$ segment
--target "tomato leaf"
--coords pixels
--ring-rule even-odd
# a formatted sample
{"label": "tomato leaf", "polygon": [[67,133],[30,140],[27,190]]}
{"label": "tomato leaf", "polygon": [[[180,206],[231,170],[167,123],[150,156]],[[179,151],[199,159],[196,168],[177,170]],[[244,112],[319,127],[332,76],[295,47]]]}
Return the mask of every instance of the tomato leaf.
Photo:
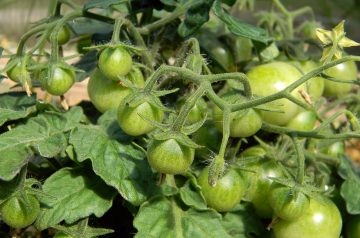
{"label": "tomato leaf", "polygon": [[260,219],[256,216],[254,211],[248,206],[249,204],[241,204],[235,207],[233,212],[229,212],[224,215],[223,219],[222,224],[228,233],[232,237],[242,238],[253,237],[261,237],[265,231]]}
{"label": "tomato leaf", "polygon": [[45,195],[40,197],[40,201],[43,205],[39,215],[35,223],[36,227],[42,230],[55,225],[64,220],[66,223],[70,224],[82,218],[88,217],[93,214],[97,217],[101,217],[112,205],[112,200],[116,194],[115,190],[108,186],[99,178],[85,169],[79,169],[63,168],[47,178],[42,188]]}
{"label": "tomato leaf", "polygon": [[136,215],[133,223],[138,232],[135,237],[139,238],[146,237],[176,237],[219,238],[217,237],[226,238],[231,238],[220,224],[221,220],[221,215],[212,210],[202,211],[198,211],[192,208],[185,211],[177,204],[174,197],[169,199],[164,197],[157,197],[145,203],[141,206],[137,215]]}
{"label": "tomato leaf", "polygon": [[0,159],[0,178],[7,181],[13,179],[20,170],[28,161],[32,153],[32,149],[37,153],[44,157],[52,157],[66,150],[67,142],[65,133],[74,128],[84,117],[81,107],[74,107],[66,113],[52,112],[45,112],[35,117],[29,119],[26,124],[17,127],[0,135],[0,152],[2,155]]}
{"label": "tomato leaf", "polygon": [[221,1],[217,0],[216,0],[212,8],[214,13],[226,24],[228,28],[233,34],[244,37],[249,39],[267,44],[273,40],[267,33],[265,30],[259,27],[254,26],[244,22],[242,22],[230,15],[221,7]]}
{"label": "tomato leaf", "polygon": [[341,186],[340,191],[341,196],[343,197],[346,203],[346,207],[347,211],[351,214],[360,214],[360,197],[358,196],[360,193],[360,178],[358,174],[354,170],[354,166],[352,166],[351,161],[346,157],[342,157],[340,161],[340,165],[338,169],[338,173],[344,180],[344,181]]}
{"label": "tomato leaf", "polygon": [[[209,20],[209,12],[211,8],[214,1],[215,0],[190,0],[193,2],[191,6],[188,10],[185,15],[185,19],[179,26],[178,31],[179,35],[183,37],[187,37],[194,33],[205,23]],[[188,4],[188,2],[184,0],[184,3]]]}
{"label": "tomato leaf", "polygon": [[139,205],[145,201],[149,195],[158,192],[160,188],[156,186],[155,182],[152,178],[153,174],[146,160],[144,160],[144,154],[130,145],[121,144],[115,140],[111,140],[103,128],[94,126],[81,126],[74,130],[73,130],[70,136],[70,142],[73,146],[79,162],[89,159],[91,160],[94,172],[103,179],[105,183],[117,189],[124,199],[125,199],[134,205]]}
{"label": "tomato leaf", "polygon": [[124,3],[129,2],[129,0],[92,0],[90,1],[84,5],[84,11],[86,11],[90,9],[96,8],[105,9],[109,8],[113,5],[116,5]]}
{"label": "tomato leaf", "polygon": [[25,93],[14,92],[10,93],[0,94],[0,126],[7,122],[7,121],[11,121],[24,118],[37,111],[35,104],[36,104],[36,99],[35,95],[28,97]]}
{"label": "tomato leaf", "polygon": [[206,203],[204,199],[199,192],[198,189],[194,188],[194,186],[188,181],[187,181],[184,186],[180,188],[180,196],[183,202],[188,206],[194,208],[198,210],[206,210],[208,209]]}
{"label": "tomato leaf", "polygon": [[127,142],[131,141],[131,136],[127,135],[126,133],[122,131],[117,121],[117,109],[113,109],[115,110],[109,110],[107,111],[98,119],[97,124],[101,126],[105,130],[107,134],[110,139],[115,139],[123,143],[127,143]]}

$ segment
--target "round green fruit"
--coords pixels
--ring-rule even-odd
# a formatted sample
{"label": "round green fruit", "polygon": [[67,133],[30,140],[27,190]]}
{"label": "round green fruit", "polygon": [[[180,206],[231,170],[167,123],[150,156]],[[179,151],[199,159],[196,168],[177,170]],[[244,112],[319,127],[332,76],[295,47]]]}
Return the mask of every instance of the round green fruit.
{"label": "round green fruit", "polygon": [[111,80],[118,81],[124,76],[128,74],[130,72],[132,65],[132,58],[131,56],[125,48],[121,47],[118,47],[114,48],[107,48],[103,50],[100,54],[98,64],[98,66],[100,70],[107,78]]}

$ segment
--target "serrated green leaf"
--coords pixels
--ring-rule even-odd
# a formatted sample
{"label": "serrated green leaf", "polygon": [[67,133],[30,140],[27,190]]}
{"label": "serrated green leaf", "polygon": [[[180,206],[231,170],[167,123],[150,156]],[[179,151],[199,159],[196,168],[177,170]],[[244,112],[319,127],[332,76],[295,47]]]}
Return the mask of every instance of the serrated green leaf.
{"label": "serrated green leaf", "polygon": [[89,216],[93,214],[97,217],[101,217],[112,205],[112,200],[116,194],[116,191],[112,188],[108,186],[99,178],[85,169],[79,169],[63,168],[47,178],[42,188],[43,193],[48,196],[41,196],[40,201],[43,205],[35,224],[38,229],[42,230],[55,225],[63,221],[69,224],[73,223],[78,220]]}
{"label": "serrated green leaf", "polygon": [[265,232],[264,227],[260,219],[256,216],[254,211],[249,208],[248,204],[241,204],[234,208],[235,211],[226,213],[223,218],[222,224],[223,226],[231,237],[243,238],[254,237],[262,237],[263,233]]}
{"label": "serrated green leaf", "polygon": [[340,165],[338,169],[338,174],[345,180],[342,184],[340,189],[340,193],[344,200],[345,200],[346,206],[348,213],[353,214],[360,214],[360,178],[359,176],[354,170],[350,160],[346,157],[342,157],[340,161]]}
{"label": "serrated green leaf", "polygon": [[13,179],[20,170],[28,161],[33,152],[29,149],[32,148],[43,157],[52,157],[66,150],[67,142],[64,134],[74,128],[83,118],[83,113],[81,107],[75,107],[66,113],[50,112],[46,112],[29,119],[26,124],[17,127],[0,135],[0,152],[2,155],[0,159],[0,178],[7,181]]}
{"label": "serrated green leaf", "polygon": [[10,93],[0,94],[0,126],[9,121],[25,118],[36,111],[37,110],[35,105],[36,103],[36,97],[34,96],[29,97],[24,93],[17,92],[15,93],[14,92]]}
{"label": "serrated green leaf", "polygon": [[135,237],[139,238],[160,237],[175,237],[218,238],[229,238],[232,236],[229,236],[221,225],[221,215],[213,210],[198,211],[191,208],[185,211],[178,205],[174,198],[169,199],[162,197],[151,200],[143,204],[140,208],[138,213],[135,218],[133,223],[138,232]]}
{"label": "serrated green leaf", "polygon": [[265,30],[259,27],[254,26],[244,22],[242,22],[230,15],[226,12],[224,10],[221,6],[221,1],[217,0],[216,0],[212,8],[214,13],[226,24],[228,28],[233,34],[244,37],[249,39],[267,44],[272,41],[272,39],[267,33]]}
{"label": "serrated green leaf", "polygon": [[198,210],[206,210],[208,209],[206,203],[204,199],[200,194],[199,191],[194,188],[189,181],[187,181],[184,186],[180,188],[180,196],[183,202],[188,206],[194,208]]}
{"label": "serrated green leaf", "polygon": [[160,189],[151,178],[154,176],[146,160],[144,159],[145,155],[140,151],[134,148],[131,144],[125,145],[110,139],[106,133],[101,127],[91,126],[82,126],[72,131],[70,138],[70,142],[73,146],[79,162],[89,159],[91,160],[94,172],[103,179],[105,183],[116,188],[122,197],[134,205],[139,205],[145,201],[147,197]]}
{"label": "serrated green leaf", "polygon": [[115,139],[121,142],[130,142],[132,137],[123,132],[120,127],[117,120],[117,109],[113,109],[115,110],[109,110],[100,116],[97,122],[97,124],[104,128],[107,134],[110,139]]}

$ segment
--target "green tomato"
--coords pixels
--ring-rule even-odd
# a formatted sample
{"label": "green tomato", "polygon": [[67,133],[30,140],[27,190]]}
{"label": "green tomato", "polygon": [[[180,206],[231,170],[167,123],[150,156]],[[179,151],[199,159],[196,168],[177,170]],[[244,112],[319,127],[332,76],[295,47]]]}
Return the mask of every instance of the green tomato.
{"label": "green tomato", "polygon": [[244,150],[241,154],[242,157],[264,157],[266,154],[266,152],[264,148],[259,145],[255,145],[255,146],[250,147]]}
{"label": "green tomato", "polygon": [[326,198],[319,200],[315,200],[317,199],[311,197],[309,207],[301,217],[301,218],[294,221],[281,220],[273,226],[273,232],[275,238],[319,238],[339,238],[341,231],[342,225],[342,221],[340,213],[338,209],[334,203]]}
{"label": "green tomato", "polygon": [[221,135],[219,132],[212,123],[208,122],[205,123],[205,124],[194,133],[192,135],[192,140],[196,143],[203,146],[204,147],[195,150],[195,153],[196,157],[203,159],[208,159],[212,157],[212,151],[218,152],[221,142]]}
{"label": "green tomato", "polygon": [[69,26],[65,25],[62,27],[61,27],[58,33],[57,37],[57,41],[59,45],[63,45],[67,43],[70,39],[71,36],[71,32]]}
{"label": "green tomato", "polygon": [[86,47],[90,47],[92,43],[92,40],[91,35],[84,35],[78,39],[76,47],[78,52],[81,54],[85,54],[90,51],[89,49],[85,49]]}
{"label": "green tomato", "polygon": [[308,209],[310,201],[308,197],[304,194],[299,191],[295,197],[294,192],[288,187],[278,184],[274,183],[272,184],[269,199],[270,204],[273,209],[275,214],[281,219],[291,221],[299,219],[304,213]]}
{"label": "green tomato", "polygon": [[141,71],[138,66],[133,66],[130,71],[125,77],[136,86],[142,88],[144,86],[145,82],[144,77]]}
{"label": "green tomato", "polygon": [[127,75],[130,71],[132,66],[132,58],[131,56],[125,48],[121,47],[118,47],[114,48],[107,48],[103,50],[100,54],[99,59],[98,66],[101,72],[109,79],[116,81],[120,80],[123,76]]}
{"label": "green tomato", "polygon": [[147,158],[150,165],[153,169],[161,173],[166,174],[180,174],[185,173],[193,162],[195,153],[194,149],[187,146],[181,144],[174,139],[162,140],[164,141],[153,140],[150,142],[147,151]]}
{"label": "green tomato", "polygon": [[[207,104],[201,97],[191,109],[186,119],[186,124],[190,125],[200,121],[203,119],[206,113],[207,108]],[[186,98],[181,98],[176,104],[176,108],[179,112],[181,108],[185,103],[186,101]]]}
{"label": "green tomato", "polygon": [[103,113],[108,110],[117,108],[122,100],[133,91],[129,88],[122,86],[119,82],[115,82],[108,79],[99,71],[101,70],[96,69],[91,76],[87,88],[88,94],[91,101],[97,110]]}
{"label": "green tomato", "polygon": [[281,169],[275,162],[271,161],[261,161],[250,166],[246,168],[252,172],[247,172],[246,176],[247,188],[244,199],[251,202],[254,205],[257,215],[262,218],[272,218],[273,210],[270,204],[269,199],[271,191],[271,186],[274,181],[268,177],[280,178],[284,175]]}
{"label": "green tomato", "polygon": [[[325,79],[321,77],[313,77],[306,82],[306,89],[311,98],[312,99],[316,101],[317,100],[322,96],[324,90],[325,84]],[[304,61],[306,62],[301,62],[300,65],[301,68],[305,74],[313,70],[318,67],[319,67],[319,65],[313,61]]]}
{"label": "green tomato", "polygon": [[235,207],[240,202],[245,190],[245,185],[240,175],[234,170],[229,170],[223,177],[219,179],[214,187],[210,186],[208,182],[208,178],[209,168],[205,168],[200,174],[198,178],[198,184],[200,185],[202,194],[203,194],[205,199],[208,206],[211,207],[220,212],[225,212],[229,211]]}
{"label": "green tomato", "polygon": [[[260,65],[253,68],[247,73],[253,93],[258,96],[268,96],[272,94],[276,93],[284,89],[292,83],[299,79],[302,75],[295,67],[290,64],[282,62],[274,62],[266,64]],[[265,104],[268,108],[277,111],[261,111],[260,113],[263,120],[269,123],[282,126],[285,125],[298,113],[299,107],[295,104],[287,99],[281,99]],[[304,86],[301,86],[294,90],[293,90],[291,94],[298,99],[302,100],[301,96],[298,91],[300,89],[306,90]]]}
{"label": "green tomato", "polygon": [[[262,120],[260,116],[254,109],[250,108],[250,109],[243,110],[230,113],[230,137],[248,137],[253,135],[260,130],[262,124]],[[222,132],[223,128],[223,114],[222,110],[218,107],[214,105],[213,112],[213,119],[216,127]],[[230,103],[234,103],[239,101],[239,98],[236,92],[227,92],[223,97],[224,100]]]}
{"label": "green tomato", "polygon": [[294,130],[299,131],[311,131],[315,126],[317,119],[316,115],[314,112],[310,111],[300,111],[295,117],[290,120],[286,126],[287,127]]}
{"label": "green tomato", "polygon": [[28,226],[32,224],[36,219],[40,211],[40,203],[34,195],[27,195],[28,203],[27,203],[18,197],[15,196],[11,197],[3,203],[1,205],[0,210],[1,218],[5,223],[11,227],[16,228],[23,228]]}
{"label": "green tomato", "polygon": [[345,144],[343,142],[339,141],[336,142],[323,149],[322,152],[323,152],[331,156],[337,157],[341,155],[345,154]]}
{"label": "green tomato", "polygon": [[134,107],[130,107],[126,101],[126,97],[119,105],[118,112],[117,116],[119,125],[122,130],[129,135],[135,136],[139,136],[150,132],[155,129],[155,126],[144,120],[140,115],[148,119],[159,122],[163,120],[164,115],[163,111],[155,107],[146,101]]}
{"label": "green tomato", "polygon": [[346,230],[347,238],[359,238],[360,236],[360,215],[356,215],[358,216],[353,216],[349,221],[346,226]]}
{"label": "green tomato", "polygon": [[[10,68],[6,73],[9,79],[10,79],[15,82],[20,82],[21,70],[21,64],[20,59],[17,64]],[[10,64],[10,61],[9,62]]]}
{"label": "green tomato", "polygon": [[53,95],[59,96],[64,94],[65,93],[72,87],[75,82],[75,72],[69,69],[63,68],[61,66],[57,66],[55,67],[51,67],[50,70],[52,70],[52,76],[53,77],[49,78],[49,69],[43,70],[40,75],[40,82],[43,88],[49,93]]}
{"label": "green tomato", "polygon": [[[340,80],[356,80],[357,78],[357,67],[354,61],[348,61],[343,63],[342,63],[332,67],[324,71],[325,74],[333,78]],[[350,92],[353,87],[353,84],[344,83],[336,82],[328,80],[325,80],[325,84],[324,95],[327,96],[338,96],[336,97],[342,96]]]}

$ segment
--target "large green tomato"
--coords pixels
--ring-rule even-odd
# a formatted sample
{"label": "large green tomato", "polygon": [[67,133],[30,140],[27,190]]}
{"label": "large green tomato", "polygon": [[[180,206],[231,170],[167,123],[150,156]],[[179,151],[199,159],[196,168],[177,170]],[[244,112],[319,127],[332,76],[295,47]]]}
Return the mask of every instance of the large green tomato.
{"label": "large green tomato", "polygon": [[168,174],[180,174],[186,172],[192,163],[194,159],[195,150],[187,146],[181,144],[174,139],[162,140],[164,141],[153,140],[150,142],[147,151],[147,156],[150,166],[157,171],[161,173]]}
{"label": "large green tomato", "polygon": [[208,182],[208,178],[209,168],[205,168],[200,174],[198,178],[198,182],[201,188],[202,194],[203,194],[208,206],[211,207],[220,212],[224,212],[229,211],[237,205],[240,201],[245,191],[245,184],[243,180],[239,174],[234,170],[229,170],[223,177],[219,179],[214,187],[210,186]]}
{"label": "large green tomato", "polygon": [[319,238],[339,238],[341,232],[342,224],[341,214],[335,204],[330,200],[326,198],[322,198],[321,200],[317,200],[311,197],[309,207],[301,217],[295,221],[291,221],[281,220],[273,226],[273,232],[275,238]]}
{"label": "large green tomato", "polygon": [[[253,93],[258,96],[268,96],[272,94],[276,93],[284,89],[292,83],[299,79],[302,76],[298,69],[290,64],[282,62],[274,62],[266,64],[260,65],[253,68],[247,73]],[[287,99],[280,99],[269,103],[265,105],[276,112],[265,111],[260,111],[263,120],[269,123],[277,125],[286,125],[297,113],[300,107],[295,104]],[[305,90],[304,86],[300,86],[300,87],[292,91],[292,95],[297,98],[301,100],[301,96],[298,90],[301,89]],[[281,111],[280,113],[275,111]]]}
{"label": "large green tomato", "polygon": [[[262,124],[262,120],[260,116],[256,110],[251,108],[244,110],[230,113],[230,137],[248,137],[253,135],[260,130]],[[218,107],[214,105],[213,112],[213,119],[216,127],[222,132],[223,128],[223,111]],[[230,103],[234,103],[239,101],[239,97],[236,92],[227,92],[223,97],[223,99]]]}
{"label": "large green tomato", "polygon": [[116,81],[120,80],[123,76],[127,75],[130,71],[132,66],[132,58],[131,56],[125,48],[121,47],[118,47],[114,48],[107,48],[103,50],[100,54],[99,59],[98,66],[101,72],[109,79]]}
{"label": "large green tomato", "polygon": [[36,219],[40,211],[40,203],[34,195],[27,195],[28,199],[28,203],[27,203],[18,197],[14,196],[10,198],[1,204],[0,210],[1,218],[5,223],[11,227],[16,228],[23,228],[28,226],[32,224]]}
{"label": "large green tomato", "polygon": [[[53,95],[59,96],[62,95],[68,91],[72,86],[75,82],[75,72],[69,69],[64,68],[60,67],[52,67],[49,69],[43,70],[41,73],[40,78],[40,82],[43,88],[49,93]],[[52,70],[52,76],[50,79],[49,76],[48,70]]]}
{"label": "large green tomato", "polygon": [[[343,63],[342,63],[332,67],[324,71],[325,74],[333,78],[340,80],[356,80],[357,78],[357,67],[354,61],[348,61]],[[336,82],[328,80],[325,80],[325,84],[324,95],[327,96],[341,96],[346,94],[351,91],[352,87],[353,89],[353,84],[343,83]]]}
{"label": "large green tomato", "polygon": [[[96,69],[93,74],[92,74],[88,83],[87,90],[90,98],[92,102],[96,109],[103,113],[108,110],[117,108],[122,100],[133,91],[131,89],[123,86],[118,82],[112,81],[106,78],[100,71],[101,70]],[[143,85],[144,81],[136,83]]]}
{"label": "large green tomato", "polygon": [[138,105],[134,107],[130,107],[126,101],[126,97],[119,105],[118,112],[117,116],[119,125],[122,130],[129,135],[135,136],[139,136],[150,132],[155,129],[155,126],[144,120],[141,116],[154,121],[161,122],[164,116],[164,112],[158,108],[145,101]]}

